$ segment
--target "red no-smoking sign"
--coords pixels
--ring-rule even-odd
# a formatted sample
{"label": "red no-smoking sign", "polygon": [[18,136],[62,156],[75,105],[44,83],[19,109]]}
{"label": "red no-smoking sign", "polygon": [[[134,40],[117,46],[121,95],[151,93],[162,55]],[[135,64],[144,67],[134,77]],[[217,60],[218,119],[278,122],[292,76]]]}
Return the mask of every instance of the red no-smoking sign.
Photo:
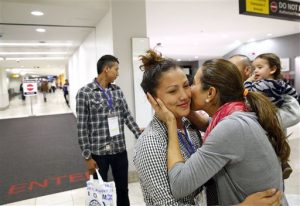
{"label": "red no-smoking sign", "polygon": [[32,96],[37,95],[37,83],[36,81],[28,80],[24,80],[23,84],[24,94],[26,96]]}

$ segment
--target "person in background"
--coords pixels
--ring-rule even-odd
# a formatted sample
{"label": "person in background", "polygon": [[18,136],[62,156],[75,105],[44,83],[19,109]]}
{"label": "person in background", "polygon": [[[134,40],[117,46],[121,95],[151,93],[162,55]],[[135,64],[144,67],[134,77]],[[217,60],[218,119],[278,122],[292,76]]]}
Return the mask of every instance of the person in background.
{"label": "person in background", "polygon": [[[298,94],[295,89],[281,79],[281,64],[280,60],[278,56],[272,53],[265,53],[257,56],[253,62],[254,71],[252,75],[244,82],[244,86],[251,91],[261,92],[269,98],[278,108],[282,108],[284,101],[284,95],[288,95],[293,97],[298,100]],[[292,172],[292,168],[288,163],[282,164],[283,174],[283,178],[286,179],[289,177]]]}
{"label": "person in background", "polygon": [[[281,124],[285,130],[286,132],[286,128],[293,126],[299,122],[300,122],[300,108],[299,104],[295,98],[289,95],[282,95],[282,96],[284,100],[282,105],[281,108],[278,108],[277,117],[278,115],[280,122],[281,120]],[[227,59],[231,62],[236,65],[240,72],[242,76],[242,81],[244,82],[252,75],[253,71],[253,69],[251,65],[252,63],[248,57],[244,55],[240,54],[237,54]]]}
{"label": "person in background", "polygon": [[42,81],[41,87],[41,91],[43,94],[44,103],[45,102],[47,102],[47,94],[49,91],[48,81],[47,80],[43,80],[45,81]]}
{"label": "person in background", "polygon": [[128,192],[128,161],[125,141],[124,124],[132,131],[137,139],[141,132],[129,110],[128,106],[121,88],[113,83],[118,76],[119,62],[117,58],[111,55],[104,55],[97,61],[97,70],[98,76],[90,83],[80,89],[76,96],[76,103],[77,123],[79,144],[88,169],[91,175],[95,172],[95,169],[99,167],[100,174],[103,180],[107,182],[107,174],[110,165],[112,172],[116,187],[117,201],[117,206],[130,206]]}
{"label": "person in background", "polygon": [[[141,59],[143,63],[141,67],[144,73],[141,85],[145,93],[149,93],[156,98],[160,98],[169,110],[173,112],[176,119],[177,136],[181,153],[186,161],[201,145],[201,135],[198,130],[199,125],[195,126],[186,118],[190,113],[191,91],[187,77],[177,63],[170,59],[166,59],[152,50],[149,50]],[[167,126],[155,116],[141,135],[135,147],[134,158],[134,164],[138,172],[145,203],[150,206],[155,205],[173,206],[180,205],[195,205],[194,197],[199,193],[201,189],[196,188],[188,194],[183,197],[177,199],[172,194],[167,174]],[[279,205],[280,194],[276,192],[276,197],[269,195],[263,196],[262,193],[257,193],[247,197],[241,205],[261,205]],[[207,121],[203,121],[203,127],[207,127]]]}
{"label": "person in background", "polygon": [[232,56],[228,59],[231,63],[235,64],[239,71],[242,76],[242,80],[243,82],[247,80],[252,74],[253,72],[252,63],[250,59],[245,55],[239,54],[237,54]]}
{"label": "person in background", "polygon": [[20,90],[19,88],[21,96],[21,97],[24,102],[26,98],[26,96],[24,94],[24,92],[23,83],[20,84]]}
{"label": "person in background", "polygon": [[284,102],[283,95],[289,95],[293,97],[298,100],[298,94],[295,89],[281,79],[281,64],[280,60],[278,56],[272,53],[265,53],[257,56],[253,62],[254,71],[252,76],[251,76],[244,82],[244,86],[251,91],[257,91],[261,92],[267,96],[277,107],[281,108]]}
{"label": "person in background", "polygon": [[190,87],[193,83],[193,78],[194,78],[192,74],[186,74],[187,79],[188,79]]}
{"label": "person in background", "polygon": [[[177,135],[177,130],[176,117],[164,104],[159,98],[149,98],[157,116],[167,124],[168,132],[168,141],[167,166],[169,171],[168,175],[172,193],[176,198],[180,198],[194,191],[201,186],[208,180],[213,177],[217,184],[218,198],[219,205],[230,205],[237,204],[245,199],[249,194],[268,188],[272,187],[276,188],[282,192],[283,188],[282,174],[280,162],[286,162],[289,157],[290,149],[283,131],[276,116],[276,109],[264,95],[255,92],[245,91],[245,93],[241,77],[236,66],[228,61],[221,59],[213,59],[205,62],[197,72],[194,79],[194,84],[192,87],[192,101],[191,106],[193,110],[197,110],[202,109],[212,116],[212,120],[203,139],[205,143],[186,161],[180,151],[180,144]],[[288,205],[284,194],[281,203],[283,206]],[[199,199],[199,204],[203,204],[203,200]],[[245,102],[247,98],[247,105]]]}
{"label": "person in background", "polygon": [[51,83],[51,89],[54,94],[56,90],[56,81],[54,78],[53,81]]}
{"label": "person in background", "polygon": [[48,79],[48,93],[52,93],[51,83]]}
{"label": "person in background", "polygon": [[69,83],[68,79],[66,79],[64,84],[62,88],[63,90],[63,94],[67,105],[69,106]]}

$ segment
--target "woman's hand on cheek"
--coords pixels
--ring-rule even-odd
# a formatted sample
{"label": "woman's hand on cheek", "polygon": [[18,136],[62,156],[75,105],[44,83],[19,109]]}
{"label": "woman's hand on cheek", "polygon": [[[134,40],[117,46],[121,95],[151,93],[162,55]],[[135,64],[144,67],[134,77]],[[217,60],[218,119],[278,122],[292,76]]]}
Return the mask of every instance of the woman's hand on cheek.
{"label": "woman's hand on cheek", "polygon": [[147,93],[147,98],[155,112],[155,115],[162,121],[166,123],[166,124],[171,123],[174,121],[176,121],[175,118],[174,114],[169,110],[168,109],[160,99],[158,98],[155,99],[150,93]]}

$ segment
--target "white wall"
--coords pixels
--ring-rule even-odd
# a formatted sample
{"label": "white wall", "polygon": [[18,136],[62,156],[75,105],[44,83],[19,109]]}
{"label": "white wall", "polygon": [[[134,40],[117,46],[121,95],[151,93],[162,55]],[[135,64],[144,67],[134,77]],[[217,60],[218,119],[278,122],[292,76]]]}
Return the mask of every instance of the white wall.
{"label": "white wall", "polygon": [[99,58],[104,55],[107,54],[113,54],[113,39],[112,20],[112,15],[111,8],[110,8],[106,15],[103,18],[98,24],[96,27],[96,39],[97,53],[97,57]]}
{"label": "white wall", "polygon": [[5,109],[9,106],[9,102],[8,87],[8,81],[6,75],[6,70],[0,68],[0,110]]}
{"label": "white wall", "polygon": [[[145,1],[140,0],[138,1],[126,1],[112,0],[111,3],[112,12],[112,16],[113,40],[113,50],[115,55],[119,58],[120,62],[119,77],[116,82],[122,89],[124,93],[129,108],[133,116],[136,117],[135,112],[134,91],[133,59],[132,48],[132,38],[146,38],[147,31],[146,30],[146,8]],[[129,163],[129,172],[134,171],[135,169],[132,159],[134,148],[136,141],[132,133],[127,129],[125,129],[125,134]]]}
{"label": "white wall", "polygon": [[13,89],[14,89],[14,93],[18,93],[20,92],[19,88],[20,90],[20,85],[22,81],[22,79],[20,78],[9,78],[9,81],[8,88]]}
{"label": "white wall", "polygon": [[103,18],[98,24],[95,29],[85,40],[80,46],[69,61],[68,66],[68,70],[67,72],[70,84],[70,106],[74,114],[76,114],[76,105],[75,98],[78,90],[83,86],[91,82],[93,78],[97,77],[97,62],[100,57],[105,54],[113,54],[112,28],[111,8]]}
{"label": "white wall", "polygon": [[70,106],[74,114],[76,113],[76,105],[75,98],[78,90],[83,86],[91,82],[97,75],[97,70],[96,63],[97,65],[96,48],[95,31],[93,31],[85,40],[74,54],[70,60],[69,61],[68,66],[68,70],[70,86]]}
{"label": "white wall", "polygon": [[142,63],[139,59],[139,55],[144,55],[145,53],[149,48],[149,39],[147,38],[132,38],[132,45],[133,65],[134,85],[135,113],[135,117],[136,121],[140,127],[144,128],[148,126],[149,122],[152,120],[154,112],[141,86],[140,85],[142,81],[143,77],[143,73],[139,68]]}
{"label": "white wall", "polygon": [[299,56],[295,58],[295,78],[296,76],[295,81],[295,87],[299,95],[300,91],[300,56]]}

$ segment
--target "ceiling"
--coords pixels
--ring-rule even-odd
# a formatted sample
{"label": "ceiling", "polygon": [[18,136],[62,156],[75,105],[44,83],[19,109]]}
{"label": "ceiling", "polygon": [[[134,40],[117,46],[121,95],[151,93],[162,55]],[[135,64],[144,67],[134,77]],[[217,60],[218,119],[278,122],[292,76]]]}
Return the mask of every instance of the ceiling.
{"label": "ceiling", "polygon": [[235,48],[254,39],[259,40],[292,34],[300,33],[300,22],[282,20],[244,15],[239,15],[239,7],[238,0],[165,0],[161,1],[152,1],[148,2],[147,13],[147,30],[152,46],[160,42],[162,46],[160,48],[161,52],[176,59],[193,60],[197,58],[204,59],[223,56]]}
{"label": "ceiling", "polygon": [[[108,0],[0,0],[0,64],[0,68],[18,68],[18,71],[25,71],[37,74],[52,74],[56,75],[62,71],[67,63],[69,58],[83,41],[95,28],[95,26],[105,14],[109,5]],[[44,16],[34,16],[30,13],[36,10],[44,12]],[[1,43],[17,43],[17,46],[3,46]],[[38,28],[44,28],[47,32],[40,33],[35,30]],[[35,60],[25,60],[21,58],[28,58],[35,57]],[[25,46],[21,44],[32,44],[33,43],[36,45]],[[23,52],[23,54],[15,53],[17,52]],[[6,59],[1,61],[1,57]]]}
{"label": "ceiling", "polygon": [[[259,40],[292,34],[300,33],[300,22],[282,20],[242,15],[238,15],[238,0],[147,0],[147,35],[150,40],[151,48],[155,47],[165,55],[176,59],[189,60],[222,56],[243,43],[247,42],[253,38]],[[109,6],[109,0],[0,0],[0,64],[0,68],[17,68],[35,73],[42,73],[55,74],[63,69],[67,63],[68,59],[92,30],[105,14]],[[34,16],[29,13],[34,10],[44,11],[44,16]],[[37,60],[25,60],[21,58],[34,56],[43,59]],[[21,43],[35,43],[40,46],[21,46]],[[43,33],[39,33],[34,30],[41,27],[47,30]],[[3,46],[1,43],[17,43],[17,46]],[[17,57],[20,61],[9,60]],[[162,46],[156,46],[159,42]],[[16,52],[23,52],[22,55]],[[1,57],[6,59],[1,61]],[[44,58],[52,58],[51,60]]]}

